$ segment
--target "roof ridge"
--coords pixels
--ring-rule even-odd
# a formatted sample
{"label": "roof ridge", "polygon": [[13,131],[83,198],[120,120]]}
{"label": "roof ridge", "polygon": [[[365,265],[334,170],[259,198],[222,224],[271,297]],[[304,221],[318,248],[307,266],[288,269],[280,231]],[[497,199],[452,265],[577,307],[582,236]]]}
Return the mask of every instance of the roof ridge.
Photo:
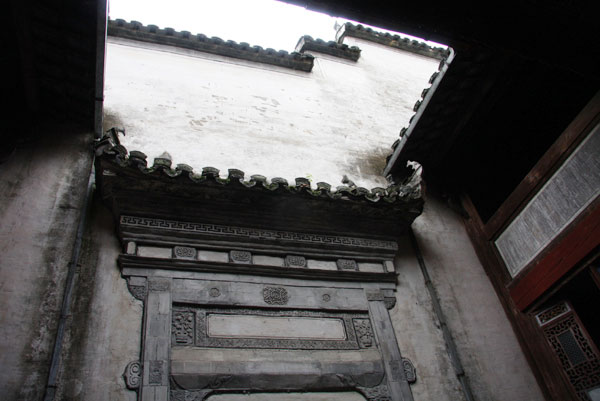
{"label": "roof ridge", "polygon": [[422,41],[387,32],[380,32],[364,26],[360,24],[355,25],[349,22],[345,22],[337,31],[336,36],[338,43],[342,43],[345,37],[348,36],[366,40],[417,54],[441,60],[448,56],[449,52],[449,48],[437,47],[433,47]]}
{"label": "roof ridge", "polygon": [[169,45],[214,54],[284,67],[308,72],[312,70],[314,57],[295,52],[290,53],[285,50],[277,50],[270,48],[265,49],[260,46],[251,46],[245,42],[226,41],[218,37],[208,37],[202,33],[194,35],[187,31],[178,31],[169,27],[162,29],[155,25],[144,25],[138,21],[128,22],[122,19],[108,19],[107,32],[109,36],[125,38],[144,42]]}
{"label": "roof ridge", "polygon": [[391,204],[412,202],[421,198],[420,183],[419,178],[408,184],[392,184],[385,188],[377,187],[370,189],[354,186],[338,186],[333,191],[331,185],[325,182],[316,182],[316,188],[312,188],[310,180],[303,177],[295,178],[295,185],[290,185],[286,179],[279,177],[273,177],[269,183],[265,176],[259,175],[252,175],[249,180],[245,180],[245,173],[238,169],[229,169],[227,178],[222,178],[219,174],[220,170],[213,167],[204,167],[199,175],[192,167],[186,164],[178,164],[172,169],[172,161],[166,153],[154,159],[153,165],[148,167],[147,156],[142,152],[133,150],[128,152],[126,148],[120,144],[117,134],[120,130],[116,128],[111,128],[95,143],[96,157],[103,157],[115,162],[122,167],[138,170],[145,174],[170,178],[187,177],[191,183],[212,183],[250,188],[255,187],[270,191],[296,194],[303,193],[316,198],[326,198],[336,200],[366,201],[370,203],[378,203]]}

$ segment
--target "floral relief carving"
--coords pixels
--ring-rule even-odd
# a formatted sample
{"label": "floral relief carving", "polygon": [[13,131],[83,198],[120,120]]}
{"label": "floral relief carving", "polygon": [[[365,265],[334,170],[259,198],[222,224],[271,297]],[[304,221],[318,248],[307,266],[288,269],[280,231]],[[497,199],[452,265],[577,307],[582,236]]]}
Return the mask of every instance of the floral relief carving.
{"label": "floral relief carving", "polygon": [[265,303],[272,305],[284,305],[288,303],[289,299],[288,291],[282,287],[265,287],[262,292]]}
{"label": "floral relief carving", "polygon": [[373,333],[371,325],[369,319],[353,319],[353,323],[359,343],[362,348],[370,348],[373,344]]}
{"label": "floral relief carving", "polygon": [[191,247],[177,246],[176,245],[173,249],[173,253],[175,257],[175,258],[188,259],[195,259],[196,255],[196,249]]}
{"label": "floral relief carving", "polygon": [[194,334],[195,316],[194,312],[188,311],[173,311],[172,324],[172,332],[173,340],[174,344],[179,345],[184,345],[193,344]]}

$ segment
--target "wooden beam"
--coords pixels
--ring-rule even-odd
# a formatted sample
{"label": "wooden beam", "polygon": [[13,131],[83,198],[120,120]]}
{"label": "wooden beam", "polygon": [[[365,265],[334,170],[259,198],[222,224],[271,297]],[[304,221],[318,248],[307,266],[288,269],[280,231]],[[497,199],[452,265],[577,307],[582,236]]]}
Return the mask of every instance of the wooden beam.
{"label": "wooden beam", "polygon": [[533,302],[573,268],[589,253],[600,245],[600,198],[581,215],[577,222],[568,229],[563,231],[558,243],[542,256],[540,260],[521,278],[510,284],[510,295],[518,309],[523,311]]}
{"label": "wooden beam", "polygon": [[560,166],[564,161],[586,136],[600,121],[600,90],[582,110],[521,182],[503,203],[485,225],[484,229],[485,237],[490,240],[495,239],[499,234],[522,209]]}

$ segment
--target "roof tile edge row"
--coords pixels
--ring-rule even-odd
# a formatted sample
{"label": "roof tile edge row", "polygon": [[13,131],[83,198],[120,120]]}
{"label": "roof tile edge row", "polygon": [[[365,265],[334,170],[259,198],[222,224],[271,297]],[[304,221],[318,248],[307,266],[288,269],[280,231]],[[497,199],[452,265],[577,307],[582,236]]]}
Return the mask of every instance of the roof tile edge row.
{"label": "roof tile edge row", "polygon": [[[412,134],[421,117],[435,93],[451,63],[453,62],[455,54],[453,50],[449,49],[448,57],[446,57],[440,61],[437,71],[433,73],[429,80],[430,86],[424,89],[421,94],[421,98],[417,100],[413,108],[414,113],[409,120],[408,126],[402,128],[399,134],[399,138],[395,140],[391,147],[392,151],[386,158],[386,166],[384,170],[384,174],[389,175],[398,161],[399,156],[408,139]],[[397,166],[406,173],[405,166]]]}
{"label": "roof tile edge row", "polygon": [[259,46],[251,46],[246,42],[238,43],[230,40],[225,41],[217,37],[209,38],[202,34],[193,35],[187,31],[177,31],[172,28],[161,29],[155,25],[144,25],[136,21],[127,22],[121,19],[107,21],[107,34],[111,36],[151,43],[167,45],[234,58],[272,65],[308,72],[312,70],[314,60],[312,56],[294,52],[290,53],[284,50],[277,51],[271,48],[265,49]]}
{"label": "roof tile edge row", "polygon": [[313,39],[310,35],[305,35],[300,38],[295,48],[297,52],[302,53],[306,51],[313,51],[329,55],[354,61],[358,60],[362,50],[356,46],[351,46],[333,41],[329,41],[327,42],[321,39]]}
{"label": "roof tile edge row", "polygon": [[366,202],[371,204],[378,203],[391,206],[401,204],[408,204],[421,201],[420,171],[415,171],[413,176],[403,184],[394,184],[385,188],[377,187],[370,190],[362,187],[348,186],[338,186],[334,192],[330,184],[318,181],[316,189],[311,188],[311,183],[309,179],[301,177],[295,179],[295,185],[290,185],[286,179],[278,177],[272,178],[268,184],[266,177],[261,175],[252,175],[249,181],[244,180],[245,173],[237,169],[229,169],[227,178],[220,178],[218,169],[211,167],[204,167],[201,174],[196,174],[191,166],[184,164],[178,164],[173,170],[171,158],[162,157],[155,158],[152,166],[148,168],[147,157],[143,152],[137,151],[128,152],[126,148],[119,143],[118,136],[119,129],[113,128],[106,132],[102,138],[96,141],[95,146],[96,157],[105,158],[116,163],[121,167],[135,169],[145,174],[172,178],[185,177],[189,178],[191,184],[214,183],[224,185],[236,185],[248,188],[257,187],[269,192],[281,192],[293,194],[307,194],[314,198],[319,198],[346,201],[357,201]]}
{"label": "roof tile edge row", "polygon": [[441,60],[445,58],[449,55],[449,50],[441,47],[433,47],[428,45],[424,42],[403,37],[385,32],[378,32],[370,28],[359,24],[357,25],[347,22],[341,26],[336,35],[338,43],[342,43],[346,36],[362,39],[394,48]]}

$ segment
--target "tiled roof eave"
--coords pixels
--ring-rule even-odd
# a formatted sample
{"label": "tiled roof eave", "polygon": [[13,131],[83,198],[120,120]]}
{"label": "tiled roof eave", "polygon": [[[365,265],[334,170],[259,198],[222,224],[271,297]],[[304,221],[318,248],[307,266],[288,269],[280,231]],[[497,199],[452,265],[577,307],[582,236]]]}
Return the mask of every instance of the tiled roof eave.
{"label": "tiled roof eave", "polygon": [[188,164],[178,164],[173,168],[170,158],[155,158],[153,163],[150,167],[147,162],[147,157],[144,153],[137,151],[128,152],[126,148],[120,144],[117,135],[117,129],[113,128],[106,133],[96,144],[96,157],[112,163],[121,169],[139,172],[146,176],[168,180],[179,179],[186,179],[189,185],[209,185],[232,186],[247,188],[260,189],[266,192],[294,195],[303,195],[313,198],[374,205],[379,204],[385,207],[390,207],[400,204],[406,204],[421,200],[420,185],[391,185],[386,188],[377,187],[370,190],[361,187],[351,186],[339,186],[333,190],[330,184],[323,182],[316,183],[316,189],[307,178],[300,177],[295,179],[295,185],[289,184],[285,178],[276,177],[268,181],[266,177],[261,175],[253,175],[247,180],[243,171],[236,169],[229,169],[227,177],[221,177],[218,169],[211,167],[204,167],[200,173],[195,172]]}
{"label": "tiled roof eave", "polygon": [[433,47],[424,42],[403,37],[385,32],[379,32],[359,24],[357,25],[347,22],[340,27],[336,35],[338,43],[343,43],[345,37],[347,36],[365,40],[423,56],[441,60],[449,56],[449,49],[440,47]]}
{"label": "tiled roof eave", "polygon": [[275,65],[281,67],[308,72],[312,70],[314,60],[312,56],[295,52],[289,53],[284,50],[264,49],[259,46],[251,46],[247,43],[239,43],[232,41],[225,41],[217,37],[210,38],[202,34],[193,35],[186,31],[176,31],[171,28],[162,29],[154,25],[146,26],[136,21],[128,22],[122,19],[108,20],[107,31],[108,35],[137,41],[172,46],[239,59],[265,64]]}
{"label": "tiled roof eave", "polygon": [[333,231],[341,234],[362,235],[378,237],[394,237],[402,234],[423,209],[419,173],[415,173],[415,179],[406,185],[391,185],[386,188],[337,187],[334,191],[328,183],[317,183],[315,188],[307,178],[297,178],[292,186],[283,178],[268,179],[260,175],[253,175],[247,180],[243,171],[230,168],[226,177],[221,177],[217,168],[206,167],[197,173],[189,166],[184,164],[172,166],[170,156],[164,155],[155,159],[152,165],[147,164],[146,155],[137,151],[128,152],[119,142],[116,129],[112,129],[96,143],[96,175],[100,196],[117,217],[123,213],[137,215],[176,219],[183,221],[206,221],[221,224],[237,221],[249,227],[268,227],[305,232]]}
{"label": "tiled roof eave", "polygon": [[296,49],[297,52],[302,53],[308,51],[312,51],[329,55],[353,61],[357,61],[360,57],[361,51],[357,46],[350,46],[333,41],[327,42],[321,39],[314,39],[310,36],[306,35],[299,39]]}
{"label": "tiled roof eave", "polygon": [[403,170],[405,166],[399,164],[406,163],[407,159],[402,157],[401,155],[407,143],[413,132],[419,124],[425,113],[429,104],[432,100],[445,75],[454,59],[455,53],[451,50],[447,58],[441,61],[439,69],[432,76],[430,80],[431,86],[422,92],[422,98],[416,102],[413,108],[415,114],[411,117],[409,125],[401,130],[399,139],[392,145],[393,152],[389,157],[384,171],[384,175],[389,175],[394,170]]}

